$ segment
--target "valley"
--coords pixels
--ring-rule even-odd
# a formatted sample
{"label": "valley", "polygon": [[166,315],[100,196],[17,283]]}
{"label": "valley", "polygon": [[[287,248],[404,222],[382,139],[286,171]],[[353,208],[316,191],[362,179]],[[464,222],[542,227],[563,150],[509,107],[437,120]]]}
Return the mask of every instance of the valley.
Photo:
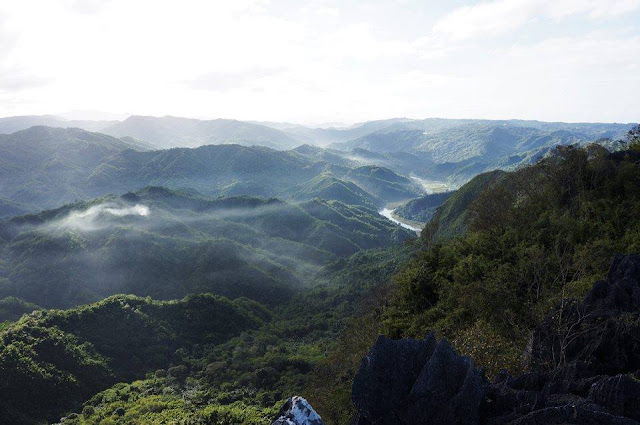
{"label": "valley", "polygon": [[[635,251],[635,220],[607,200],[623,189],[629,206],[637,200],[634,181],[637,170],[632,132],[612,151],[613,142],[568,137],[572,144],[548,146],[531,138],[552,124],[523,129],[512,123],[500,123],[509,130],[488,131],[484,122],[441,122],[431,131],[422,120],[363,124],[355,140],[356,129],[324,131],[323,147],[309,144],[311,129],[305,130],[306,144],[283,148],[228,143],[160,149],[127,133],[120,138],[76,128],[32,127],[1,136],[0,243],[0,397],[0,420],[9,423],[32,424],[62,421],[66,424],[159,423],[169,420],[208,424],[269,424],[288,397],[302,393],[328,424],[345,424],[354,417],[351,387],[359,362],[381,333],[395,338],[417,337],[429,330],[449,339],[457,352],[470,356],[492,376],[501,365],[516,373],[523,367],[517,359],[528,335],[559,296],[581,296],[606,270],[612,252]],[[397,132],[407,126],[420,128],[420,138],[450,130],[472,147],[455,156],[455,149],[428,138],[418,146],[406,133],[399,144]],[[502,131],[531,139],[517,148],[492,150]],[[601,201],[614,210],[588,218],[591,228],[584,237],[578,221]],[[192,132],[218,129],[218,125],[188,122]],[[558,245],[572,253],[555,266]],[[598,126],[598,133],[621,131],[620,126]],[[561,196],[566,184],[574,184],[570,200]],[[569,270],[568,280],[559,288],[556,277]],[[31,397],[50,400],[31,409]],[[495,348],[487,352],[480,341],[491,341]],[[158,124],[155,120],[143,120],[145,127]],[[179,131],[183,121],[169,121]],[[582,175],[579,182],[564,177]]]}
{"label": "valley", "polygon": [[381,0],[359,1],[313,0],[0,0],[0,425],[640,425],[640,30],[640,0]]}
{"label": "valley", "polygon": [[401,226],[406,229],[413,231],[419,236],[422,228],[421,224],[416,222],[409,222],[402,218],[394,215],[394,210],[386,207],[379,211],[379,214],[386,218],[392,222]]}

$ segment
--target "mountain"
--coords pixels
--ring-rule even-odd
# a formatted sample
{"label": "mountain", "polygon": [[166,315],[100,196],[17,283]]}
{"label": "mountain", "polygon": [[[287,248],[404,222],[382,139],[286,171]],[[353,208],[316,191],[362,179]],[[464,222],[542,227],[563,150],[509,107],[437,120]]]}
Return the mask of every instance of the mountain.
{"label": "mountain", "polygon": [[489,188],[497,185],[506,174],[504,171],[496,170],[495,171],[484,173],[473,178],[459,189],[454,192],[439,206],[435,210],[430,221],[423,231],[426,237],[435,240],[454,237],[465,233],[468,226],[469,215],[472,210],[471,205],[485,191]]}
{"label": "mountain", "polygon": [[404,200],[420,196],[424,191],[420,185],[412,180],[403,176],[397,174],[390,169],[383,167],[372,165],[367,165],[351,169],[343,178],[353,182],[378,198],[393,202],[394,201]]}
{"label": "mountain", "polygon": [[35,126],[62,127],[65,121],[57,117],[50,115],[45,115],[41,116],[20,116],[0,118],[0,134],[9,134]]}
{"label": "mountain", "polygon": [[0,135],[0,196],[5,198],[2,208],[5,214],[11,214],[7,205],[13,203],[15,209],[38,209],[42,206],[61,204],[86,196],[83,187],[88,176],[96,166],[111,156],[126,150],[143,149],[140,145],[102,134],[88,132],[77,128],[67,129],[44,127],[37,126],[8,135]]}
{"label": "mountain", "polygon": [[131,116],[124,120],[103,128],[102,132],[117,137],[129,136],[144,141],[160,148],[185,147],[193,147],[216,144],[238,144],[250,146],[257,145],[266,146],[276,149],[289,149],[301,144],[297,139],[279,130],[258,124],[228,119],[202,120],[166,116],[162,117],[140,116]]}
{"label": "mountain", "polygon": [[638,251],[637,235],[640,227],[635,212],[640,202],[640,189],[633,182],[640,174],[640,156],[637,144],[628,144],[628,150],[611,153],[597,145],[555,148],[536,164],[508,172],[499,171],[478,176],[455,192],[439,209],[440,223],[434,216],[437,240],[426,230],[421,233],[422,246],[391,281],[363,302],[363,314],[355,318],[325,359],[310,376],[308,389],[301,393],[327,423],[349,423],[353,420],[384,422],[400,417],[399,423],[452,423],[537,423],[544,417],[558,418],[557,423],[633,423],[639,418],[635,409],[615,407],[634,404],[639,360],[636,297],[640,275],[638,255],[614,255]]}
{"label": "mountain", "polygon": [[584,145],[604,138],[621,139],[633,124],[588,124],[548,123],[533,121],[448,120],[428,119],[395,122],[381,129],[347,141],[328,145],[332,149],[342,150],[350,158],[359,158],[367,162],[392,168],[397,172],[434,180],[443,180],[454,186],[459,186],[478,174],[495,169],[513,169],[520,166],[533,164],[555,146],[574,144]]}
{"label": "mountain", "polygon": [[413,199],[402,206],[394,210],[394,214],[407,219],[420,222],[427,222],[432,218],[438,207],[439,207],[456,192],[450,192],[436,193],[423,196],[419,198]]}
{"label": "mountain", "polygon": [[117,121],[97,120],[68,120],[57,116],[49,115],[35,115],[33,116],[20,116],[0,118],[0,134],[9,134],[35,126],[44,126],[62,128],[80,128],[87,131],[99,131]]}
{"label": "mountain", "polygon": [[[369,204],[381,205],[398,196],[398,190],[409,198],[411,193],[418,195],[416,186],[396,174],[393,182],[376,181],[376,185],[368,186],[374,193],[370,193],[353,182],[366,185],[368,180],[348,171],[360,164],[334,152],[311,146],[303,146],[287,151],[279,151],[259,146],[219,145],[151,151],[137,140],[126,137],[118,139],[104,134],[87,132],[83,130],[42,127],[33,127],[10,135],[0,135],[0,175],[5,177],[0,185],[0,218],[55,207],[77,200],[85,200],[112,193],[122,193],[153,185],[192,191],[211,196],[226,196],[247,195],[268,197],[275,196],[296,199],[310,199],[317,196],[349,202],[360,202],[365,198]],[[322,192],[321,175],[332,176],[333,182],[359,193],[358,198],[349,198],[344,190],[331,198],[332,190]],[[384,183],[390,187],[384,190],[375,188]]]}
{"label": "mountain", "polygon": [[[212,198],[198,188],[181,191],[152,186],[117,197],[109,196],[7,221],[0,228],[0,305],[11,320],[20,310],[28,313],[16,321],[0,323],[0,397],[0,422],[23,424],[58,422],[74,425],[109,423],[155,423],[268,424],[282,415],[284,421],[304,417],[330,424],[381,422],[415,423],[495,420],[501,423],[537,423],[541,421],[633,423],[637,417],[638,329],[638,284],[640,261],[636,255],[614,257],[612,253],[638,251],[640,158],[637,144],[629,143],[624,150],[611,153],[599,145],[555,147],[531,166],[481,174],[454,193],[436,210],[430,229],[417,240],[379,216],[375,208],[319,199],[295,202],[248,196]],[[274,185],[289,191],[306,182],[352,183],[346,175],[401,184],[413,182],[383,167],[349,166],[311,160],[319,151],[273,153],[267,148],[211,146],[206,149],[171,150],[171,157],[134,151],[149,165],[156,160],[177,175],[192,173],[193,150],[205,157],[209,177],[238,172],[267,151],[266,167],[255,174],[263,178],[286,161],[289,181],[309,171],[310,179]],[[106,290],[133,292],[65,310],[38,310],[47,299],[89,302],[109,294]],[[175,298],[197,291],[229,295],[192,295],[181,300],[159,301],[135,295]],[[209,161],[214,152],[230,156],[230,168]],[[304,396],[308,403],[296,397],[279,409],[292,394]]]}
{"label": "mountain", "polygon": [[234,298],[243,296],[270,303],[283,302],[295,291],[314,284],[329,264],[364,249],[385,247],[412,237],[411,233],[383,218],[372,206],[347,205],[341,202],[316,199],[296,204],[270,199],[243,196],[214,199],[156,187],[150,187],[119,197],[112,196],[68,205],[58,209],[14,218],[2,225],[0,246],[2,269],[0,276],[0,298],[13,297],[48,308],[61,308],[98,300],[112,294],[129,293],[161,299],[176,299],[192,293],[210,292]]}
{"label": "mountain", "polygon": [[293,191],[292,198],[299,200],[307,200],[316,198],[327,199],[335,199],[348,204],[355,205],[365,205],[371,207],[380,206],[384,203],[380,199],[367,192],[354,183],[339,179],[331,173],[327,172],[319,175],[303,184],[296,186],[291,189]]}
{"label": "mountain", "polygon": [[314,128],[298,125],[293,125],[289,126],[270,123],[265,123],[265,125],[280,129],[298,140],[308,143],[321,146],[325,146],[332,143],[345,142],[385,128],[395,123],[409,121],[408,119],[402,118],[395,118],[393,119],[370,121],[362,123],[358,123],[346,128],[335,128],[331,127],[327,128]]}

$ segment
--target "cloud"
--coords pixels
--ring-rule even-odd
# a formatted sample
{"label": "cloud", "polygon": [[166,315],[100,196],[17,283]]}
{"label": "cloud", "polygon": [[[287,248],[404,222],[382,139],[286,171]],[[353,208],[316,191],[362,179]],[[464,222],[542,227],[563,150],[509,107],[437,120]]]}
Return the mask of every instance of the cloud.
{"label": "cloud", "polygon": [[58,230],[75,230],[87,232],[101,230],[114,225],[109,218],[116,217],[136,216],[145,217],[149,215],[149,208],[142,204],[137,204],[133,206],[124,206],[111,203],[104,203],[106,204],[95,205],[83,211],[74,210],[65,216],[46,225],[45,230],[53,231]]}
{"label": "cloud", "polygon": [[609,0],[605,1],[593,0],[495,0],[479,3],[475,5],[461,7],[456,9],[439,20],[433,27],[433,32],[447,35],[456,41],[478,37],[494,36],[510,32],[539,17],[559,19],[573,15],[586,15],[592,18],[610,17],[628,13],[640,8],[640,0]]}
{"label": "cloud", "polygon": [[246,87],[257,88],[263,83],[266,78],[278,75],[282,72],[282,68],[264,68],[257,67],[246,70],[237,72],[212,72],[201,75],[193,79],[185,81],[185,84],[192,89],[221,92],[233,89]]}

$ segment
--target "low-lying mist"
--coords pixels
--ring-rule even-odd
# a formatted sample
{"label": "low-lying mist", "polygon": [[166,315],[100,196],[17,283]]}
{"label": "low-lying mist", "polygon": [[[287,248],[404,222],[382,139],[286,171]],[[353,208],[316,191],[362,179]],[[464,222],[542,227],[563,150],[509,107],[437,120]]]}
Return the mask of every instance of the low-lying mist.
{"label": "low-lying mist", "polygon": [[48,308],[64,308],[97,300],[116,293],[129,293],[161,299],[181,298],[190,293],[214,293],[234,298],[243,296],[267,303],[278,303],[286,300],[297,290],[325,282],[337,261],[363,249],[388,246],[411,236],[368,209],[316,200],[295,204],[249,197],[202,199],[179,193],[146,191],[140,195],[107,198],[12,220],[2,228],[5,242],[0,242],[0,260],[5,266],[0,271],[0,299],[11,296]]}
{"label": "low-lying mist", "polygon": [[59,229],[66,230],[78,230],[87,232],[104,229],[115,224],[109,218],[114,217],[139,216],[145,217],[149,215],[149,209],[146,205],[138,204],[132,206],[120,205],[111,202],[92,206],[85,210],[72,210],[65,216],[59,219],[53,221],[42,227],[45,230]]}

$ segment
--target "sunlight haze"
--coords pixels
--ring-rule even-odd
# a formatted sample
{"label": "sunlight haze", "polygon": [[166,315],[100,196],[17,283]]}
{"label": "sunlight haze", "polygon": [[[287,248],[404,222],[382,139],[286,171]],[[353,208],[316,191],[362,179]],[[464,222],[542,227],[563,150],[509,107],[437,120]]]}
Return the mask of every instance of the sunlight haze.
{"label": "sunlight haze", "polygon": [[516,118],[556,121],[591,121],[628,122],[637,119],[638,111],[633,102],[640,96],[640,69],[636,59],[640,50],[640,0],[585,1],[581,0],[497,0],[478,2],[397,0],[377,1],[303,1],[264,0],[216,1],[72,0],[64,1],[10,0],[0,3],[0,103],[2,116],[100,111],[122,118],[128,114],[284,121],[312,124],[334,121],[350,123],[389,117]]}

